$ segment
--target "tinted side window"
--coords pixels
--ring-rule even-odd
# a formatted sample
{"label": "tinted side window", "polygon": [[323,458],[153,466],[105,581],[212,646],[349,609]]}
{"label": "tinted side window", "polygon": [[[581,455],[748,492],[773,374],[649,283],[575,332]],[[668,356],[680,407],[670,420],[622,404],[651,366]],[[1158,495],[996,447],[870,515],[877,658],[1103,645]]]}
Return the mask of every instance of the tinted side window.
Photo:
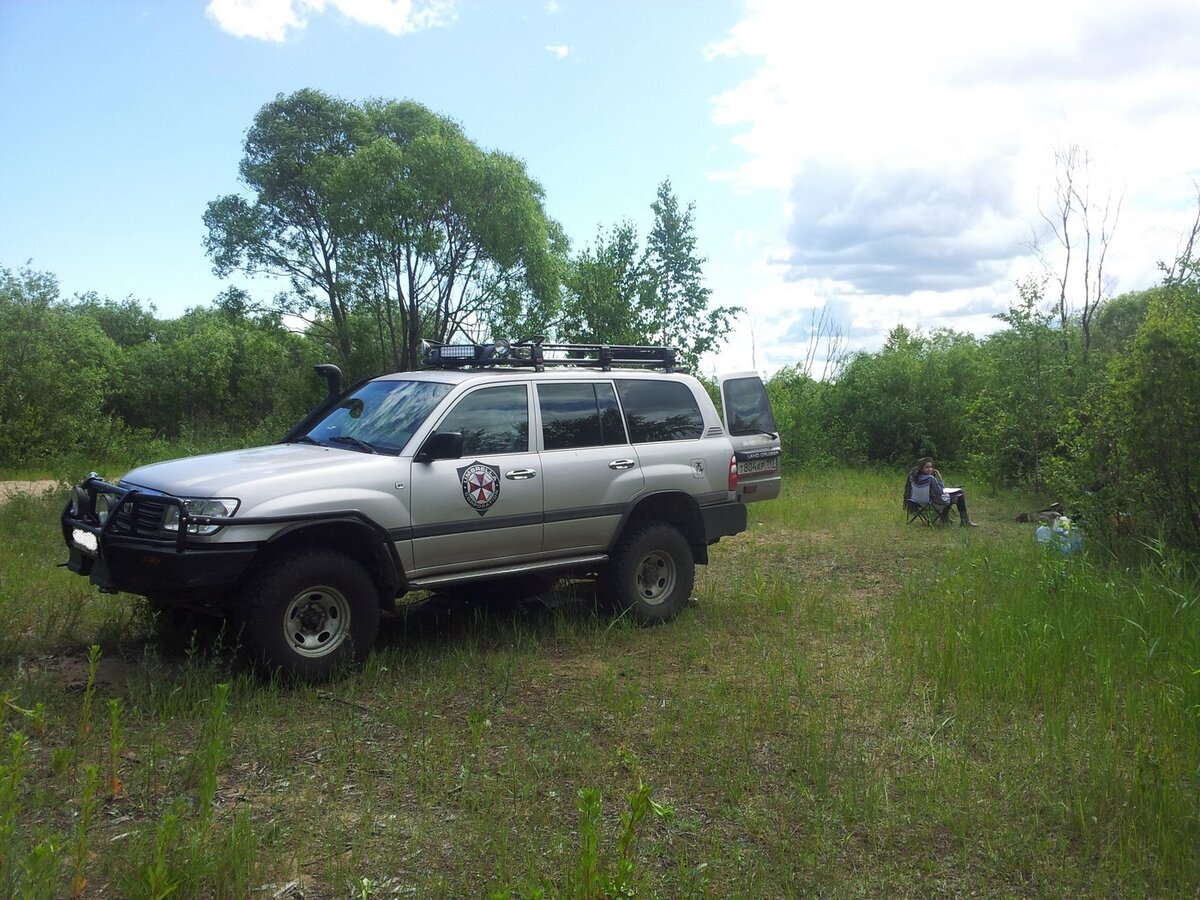
{"label": "tinted side window", "polygon": [[527,398],[527,388],[523,385],[509,385],[482,389],[467,395],[458,402],[438,427],[438,433],[461,432],[464,436],[464,456],[528,451],[529,428]]}
{"label": "tinted side window", "polygon": [[638,443],[694,439],[701,437],[703,430],[703,417],[691,390],[680,382],[664,380],[617,380],[617,388],[625,414],[631,442]]}
{"label": "tinted side window", "polygon": [[612,386],[607,383],[595,384],[597,400],[601,418],[602,441],[604,445],[615,445],[627,443],[625,426],[621,416],[616,393]]}
{"label": "tinted side window", "polygon": [[723,396],[730,434],[734,436],[739,436],[764,433],[773,433],[777,431],[765,389],[760,379],[755,377],[728,380],[722,383]]}
{"label": "tinted side window", "polygon": [[615,394],[610,384],[542,384],[538,386],[539,405],[541,410],[544,448],[550,450],[591,447],[625,443],[624,429],[617,406]]}

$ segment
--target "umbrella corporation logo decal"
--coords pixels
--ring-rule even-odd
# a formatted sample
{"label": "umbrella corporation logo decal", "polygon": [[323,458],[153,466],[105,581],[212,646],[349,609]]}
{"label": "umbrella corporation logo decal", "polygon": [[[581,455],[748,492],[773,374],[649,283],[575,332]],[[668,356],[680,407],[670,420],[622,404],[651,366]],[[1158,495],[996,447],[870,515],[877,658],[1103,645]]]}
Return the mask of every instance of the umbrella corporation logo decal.
{"label": "umbrella corporation logo decal", "polygon": [[476,461],[475,463],[457,470],[460,477],[464,499],[482,517],[497,501],[500,491],[500,475],[498,470],[487,464]]}

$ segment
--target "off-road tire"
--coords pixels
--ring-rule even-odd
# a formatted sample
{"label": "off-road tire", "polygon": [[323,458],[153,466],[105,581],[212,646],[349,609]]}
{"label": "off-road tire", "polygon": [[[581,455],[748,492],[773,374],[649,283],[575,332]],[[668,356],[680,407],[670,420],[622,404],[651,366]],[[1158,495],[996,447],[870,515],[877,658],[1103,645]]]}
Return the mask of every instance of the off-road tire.
{"label": "off-road tire", "polygon": [[366,571],[355,560],[335,551],[318,551],[308,554],[283,557],[268,565],[246,588],[241,612],[243,645],[252,661],[270,671],[279,671],[308,681],[329,678],[344,661],[362,660],[370,650],[378,634],[381,609],[377,589]]}
{"label": "off-road tire", "polygon": [[598,596],[604,606],[627,612],[640,623],[650,625],[668,621],[679,613],[690,599],[695,573],[694,553],[679,528],[663,522],[650,522],[634,528],[622,538],[607,569],[601,573],[598,585]]}

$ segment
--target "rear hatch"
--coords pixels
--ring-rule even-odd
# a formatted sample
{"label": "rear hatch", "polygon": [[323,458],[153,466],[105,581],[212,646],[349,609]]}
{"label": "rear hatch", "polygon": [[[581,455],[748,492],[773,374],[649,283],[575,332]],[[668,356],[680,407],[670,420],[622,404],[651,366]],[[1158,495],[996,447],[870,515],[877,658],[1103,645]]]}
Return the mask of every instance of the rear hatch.
{"label": "rear hatch", "polygon": [[764,384],[756,372],[744,372],[717,376],[725,425],[734,448],[738,467],[738,495],[745,503],[773,499],[778,496],[781,486],[781,444]]}

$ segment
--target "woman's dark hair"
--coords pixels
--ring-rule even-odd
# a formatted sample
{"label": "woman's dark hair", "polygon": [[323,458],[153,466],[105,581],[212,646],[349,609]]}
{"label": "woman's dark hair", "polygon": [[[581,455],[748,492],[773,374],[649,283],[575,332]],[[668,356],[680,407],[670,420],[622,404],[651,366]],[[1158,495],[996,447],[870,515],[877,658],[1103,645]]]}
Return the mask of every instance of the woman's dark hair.
{"label": "woman's dark hair", "polygon": [[926,456],[919,459],[916,464],[917,470],[922,469],[925,464],[933,464],[934,458]]}

